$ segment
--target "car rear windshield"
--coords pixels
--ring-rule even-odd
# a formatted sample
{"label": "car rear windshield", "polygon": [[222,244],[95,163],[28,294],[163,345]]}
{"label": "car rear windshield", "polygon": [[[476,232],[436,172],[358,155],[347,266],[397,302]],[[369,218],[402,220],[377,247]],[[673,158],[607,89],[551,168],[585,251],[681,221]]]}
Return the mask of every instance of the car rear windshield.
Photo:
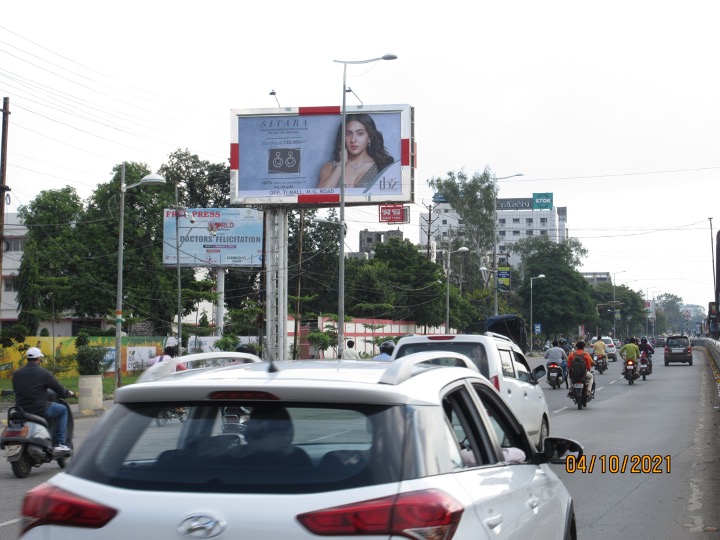
{"label": "car rear windshield", "polygon": [[485,348],[483,344],[478,342],[446,340],[429,340],[421,342],[401,344],[398,349],[394,357],[399,358],[407,355],[420,352],[433,351],[450,351],[462,354],[469,357],[476,365],[482,375],[489,378],[488,356]]}
{"label": "car rear windshield", "polygon": [[672,337],[667,339],[666,346],[671,347],[685,347],[689,346],[689,341],[687,337]]}
{"label": "car rear windshield", "polygon": [[199,403],[156,403],[116,405],[107,413],[94,433],[86,442],[67,470],[69,474],[116,487],[137,490],[252,493],[309,493],[399,481],[404,432],[404,406],[336,405],[304,403],[203,402]]}

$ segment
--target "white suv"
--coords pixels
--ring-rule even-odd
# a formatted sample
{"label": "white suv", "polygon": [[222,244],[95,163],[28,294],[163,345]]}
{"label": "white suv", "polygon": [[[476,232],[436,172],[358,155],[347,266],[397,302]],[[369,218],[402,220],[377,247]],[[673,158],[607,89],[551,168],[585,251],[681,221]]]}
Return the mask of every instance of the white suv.
{"label": "white suv", "polygon": [[473,360],[482,375],[488,378],[521,422],[535,445],[540,448],[543,440],[549,433],[549,413],[543,390],[537,382],[545,375],[546,370],[544,366],[539,366],[532,371],[520,348],[508,337],[494,333],[488,332],[482,335],[453,334],[447,335],[414,335],[401,338],[394,349],[393,359],[398,359],[409,354],[425,351],[452,351],[466,355]]}
{"label": "white suv", "polygon": [[[602,336],[601,339],[605,343],[608,361],[617,361],[617,352],[618,350],[614,341],[612,337],[606,336]],[[588,352],[592,352],[594,344],[597,340],[597,337],[593,337],[590,342],[589,346],[585,348]]]}
{"label": "white suv", "polygon": [[[563,457],[583,455],[583,448],[571,439],[547,437],[542,453],[537,451],[509,408],[466,356],[451,352],[429,352],[403,357],[392,363],[367,361],[325,361],[257,363],[219,368],[188,369],[153,381],[126,386],[117,391],[113,408],[105,414],[66,469],[26,494],[23,504],[22,539],[59,539],[196,538],[286,540],[369,538],[441,538],[448,540],[527,538],[576,539],[576,525],[572,497],[548,464],[564,462]],[[158,425],[154,420],[164,409],[183,409],[185,420]]]}

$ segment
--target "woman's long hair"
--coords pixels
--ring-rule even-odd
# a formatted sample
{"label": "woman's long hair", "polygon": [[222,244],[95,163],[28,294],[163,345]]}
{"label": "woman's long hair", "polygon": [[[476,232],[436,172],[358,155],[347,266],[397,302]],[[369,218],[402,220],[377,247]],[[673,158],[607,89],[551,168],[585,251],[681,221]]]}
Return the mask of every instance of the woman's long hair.
{"label": "woman's long hair", "polygon": [[[367,154],[375,161],[378,171],[382,171],[386,167],[394,162],[393,158],[388,152],[384,145],[384,139],[382,133],[378,130],[374,121],[370,115],[366,114],[350,114],[346,116],[346,125],[352,121],[356,121],[362,124],[365,128],[369,136],[369,145],[367,149]],[[343,153],[344,135],[342,131],[343,126],[342,121],[338,128],[335,144],[333,159],[339,163],[342,159]]]}

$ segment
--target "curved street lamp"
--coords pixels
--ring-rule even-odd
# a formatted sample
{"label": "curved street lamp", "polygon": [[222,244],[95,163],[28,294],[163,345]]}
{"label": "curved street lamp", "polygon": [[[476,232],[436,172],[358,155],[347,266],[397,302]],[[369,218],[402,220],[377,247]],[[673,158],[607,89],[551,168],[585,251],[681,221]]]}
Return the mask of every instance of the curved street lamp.
{"label": "curved street lamp", "polygon": [[341,162],[341,179],[340,186],[339,219],[341,226],[338,231],[339,235],[338,302],[338,347],[337,352],[338,358],[341,358],[344,347],[344,317],[345,313],[344,304],[344,255],[345,205],[345,181],[347,150],[345,142],[346,122],[346,101],[347,87],[346,83],[347,67],[348,64],[364,64],[384,60],[394,60],[398,57],[393,54],[386,54],[380,57],[362,60],[347,61],[341,60],[332,60],[336,63],[343,64],[343,80],[342,103],[342,143],[343,154]]}
{"label": "curved street lamp", "polygon": [[539,274],[538,276],[532,277],[530,279],[530,328],[531,332],[530,333],[531,340],[530,347],[531,353],[533,349],[533,337],[534,333],[533,320],[533,281],[536,279],[541,279],[547,277],[543,274]]}
{"label": "curved street lamp", "polygon": [[123,163],[121,169],[120,202],[117,277],[116,302],[115,335],[116,339],[115,348],[115,366],[116,372],[115,387],[120,388],[122,381],[122,365],[121,350],[122,330],[123,280],[124,231],[124,220],[125,192],[129,189],[139,186],[148,186],[164,184],[165,180],[162,176],[155,174],[149,174],[144,177],[137,183],[126,186],[125,181],[125,163]]}

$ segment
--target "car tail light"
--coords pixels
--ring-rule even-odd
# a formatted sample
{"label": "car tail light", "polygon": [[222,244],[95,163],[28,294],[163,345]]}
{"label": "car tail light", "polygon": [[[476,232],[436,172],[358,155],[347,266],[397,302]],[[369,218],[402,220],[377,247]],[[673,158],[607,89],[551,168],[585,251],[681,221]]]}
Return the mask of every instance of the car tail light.
{"label": "car tail light", "polygon": [[455,339],[455,336],[451,335],[431,335],[433,336],[429,336],[426,338],[430,341],[446,341]]}
{"label": "car tail light", "polygon": [[263,391],[227,390],[228,391],[215,391],[209,394],[209,398],[215,400],[269,400],[271,401],[280,399],[277,396],[271,393]]}
{"label": "car tail light", "polygon": [[454,534],[464,510],[458,501],[440,490],[430,489],[420,491],[404,493],[393,496],[369,500],[303,514],[297,516],[298,521],[313,534],[327,536],[377,535],[388,536],[396,535],[423,540],[450,540]]}
{"label": "car tail light", "polygon": [[103,527],[116,516],[117,510],[71,493],[50,484],[44,483],[29,491],[24,498],[21,513],[25,519],[22,534],[37,526],[50,525],[78,527],[96,529]]}
{"label": "car tail light", "polygon": [[490,378],[490,381],[499,393],[500,392],[499,377],[498,375],[495,375]]}

